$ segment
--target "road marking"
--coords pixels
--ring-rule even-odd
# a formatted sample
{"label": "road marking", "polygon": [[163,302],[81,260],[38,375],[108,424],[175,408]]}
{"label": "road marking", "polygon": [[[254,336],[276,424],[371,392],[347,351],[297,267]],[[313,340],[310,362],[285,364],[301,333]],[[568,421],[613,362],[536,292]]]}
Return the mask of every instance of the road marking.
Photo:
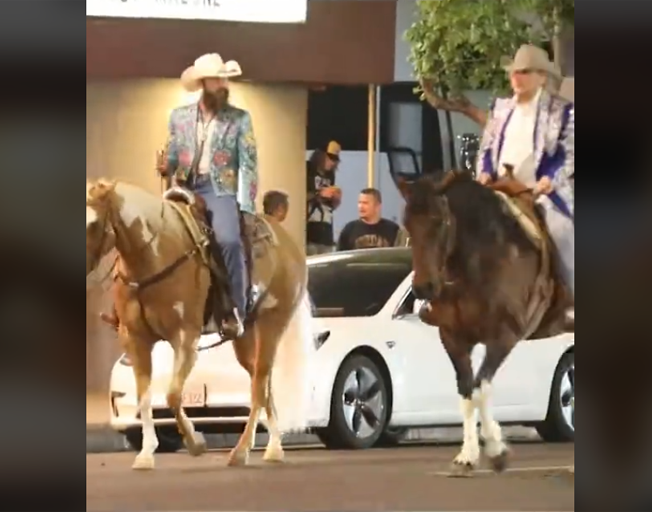
{"label": "road marking", "polygon": [[[509,468],[504,471],[504,473],[516,473],[539,472],[560,471],[569,472],[574,474],[574,466],[570,465],[565,465],[563,466],[545,466],[523,467]],[[473,471],[472,475],[485,474],[492,474],[495,472],[490,469],[479,469]],[[428,475],[445,476],[451,476],[451,472],[441,471],[437,471],[435,472],[429,472]]]}

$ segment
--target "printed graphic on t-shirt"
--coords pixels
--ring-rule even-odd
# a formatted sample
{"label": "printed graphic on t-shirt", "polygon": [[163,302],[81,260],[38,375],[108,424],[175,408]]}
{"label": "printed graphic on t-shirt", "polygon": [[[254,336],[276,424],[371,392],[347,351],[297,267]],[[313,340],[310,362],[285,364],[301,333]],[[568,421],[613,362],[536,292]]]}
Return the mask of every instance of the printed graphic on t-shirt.
{"label": "printed graphic on t-shirt", "polygon": [[[315,201],[314,204],[309,205],[309,211],[308,222],[321,222],[331,224],[333,219],[333,212],[332,207],[324,204],[320,204]],[[314,181],[315,191],[318,192],[323,189],[332,186],[332,182],[331,178],[315,174],[314,176]]]}
{"label": "printed graphic on t-shirt", "polygon": [[354,249],[372,248],[376,248],[389,247],[393,246],[393,241],[390,242],[387,238],[377,234],[368,234],[357,237],[354,242]]}

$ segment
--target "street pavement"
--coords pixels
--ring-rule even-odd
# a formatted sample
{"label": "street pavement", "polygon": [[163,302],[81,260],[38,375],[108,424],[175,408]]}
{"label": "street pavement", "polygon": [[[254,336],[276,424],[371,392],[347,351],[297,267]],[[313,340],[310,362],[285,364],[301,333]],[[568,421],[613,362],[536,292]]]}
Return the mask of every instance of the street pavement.
{"label": "street pavement", "polygon": [[459,449],[459,445],[414,444],[395,448],[360,451],[330,451],[320,448],[286,449],[285,463],[269,464],[262,462],[262,451],[256,449],[250,456],[250,466],[242,468],[226,468],[227,449],[212,451],[198,458],[191,458],[187,453],[157,454],[155,471],[139,472],[129,469],[136,453],[87,454],[87,511],[129,510],[187,510],[310,511],[343,510],[353,511],[386,510],[406,511],[427,510],[574,511],[574,475],[567,469],[574,464],[574,446],[525,442],[512,445],[511,469],[499,476],[482,469],[470,478],[450,478],[446,475],[451,461]]}

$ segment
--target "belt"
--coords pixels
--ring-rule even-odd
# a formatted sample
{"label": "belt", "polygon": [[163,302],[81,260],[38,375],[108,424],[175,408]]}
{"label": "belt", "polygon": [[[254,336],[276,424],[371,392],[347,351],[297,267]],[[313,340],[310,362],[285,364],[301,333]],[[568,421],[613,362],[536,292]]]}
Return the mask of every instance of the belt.
{"label": "belt", "polygon": [[210,182],[210,174],[202,174],[200,175],[196,175],[193,180],[193,186],[196,187],[200,185],[203,185]]}

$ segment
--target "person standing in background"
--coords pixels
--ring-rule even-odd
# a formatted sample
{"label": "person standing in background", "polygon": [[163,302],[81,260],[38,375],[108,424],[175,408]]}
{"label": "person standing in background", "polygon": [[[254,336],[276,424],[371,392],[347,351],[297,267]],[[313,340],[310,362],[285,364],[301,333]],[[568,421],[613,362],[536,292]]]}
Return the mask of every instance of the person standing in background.
{"label": "person standing in background", "polygon": [[275,218],[278,222],[282,222],[286,219],[289,209],[288,195],[286,193],[279,191],[273,190],[268,192],[264,195],[263,202],[263,209],[265,214]]}
{"label": "person standing in background", "polygon": [[307,220],[306,237],[307,255],[323,254],[333,251],[334,246],[333,223],[333,212],[340,206],[342,196],[341,189],[335,186],[335,174],[340,158],[341,147],[336,141],[330,141],[325,150],[319,149],[315,150],[307,163]]}
{"label": "person standing in background", "polygon": [[380,191],[374,188],[365,188],[360,192],[358,203],[359,219],[347,223],[340,235],[337,246],[337,251],[370,248],[406,246],[406,238],[403,231],[398,224],[388,219],[382,218],[382,197]]}

